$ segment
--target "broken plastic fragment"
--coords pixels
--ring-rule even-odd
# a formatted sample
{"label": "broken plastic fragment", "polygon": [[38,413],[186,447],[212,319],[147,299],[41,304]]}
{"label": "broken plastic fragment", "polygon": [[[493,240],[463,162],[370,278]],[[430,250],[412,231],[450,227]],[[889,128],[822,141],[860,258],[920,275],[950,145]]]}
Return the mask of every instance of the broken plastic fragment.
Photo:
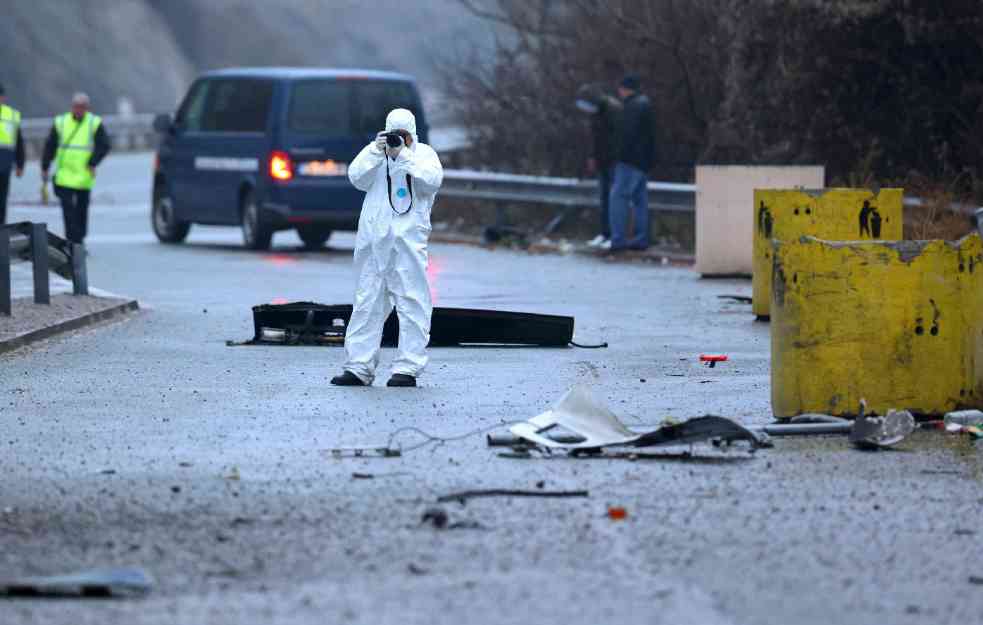
{"label": "broken plastic fragment", "polygon": [[872,449],[889,447],[898,444],[914,431],[916,426],[914,418],[910,412],[906,411],[889,410],[884,417],[872,417],[860,416],[854,422],[850,434],[850,440],[859,447]]}
{"label": "broken plastic fragment", "polygon": [[979,427],[983,426],[983,412],[976,410],[965,410],[947,413],[944,417],[944,422],[948,429],[948,425],[973,426]]}
{"label": "broken plastic fragment", "polygon": [[[525,422],[511,426],[510,431],[517,436],[546,447],[585,448],[595,448],[611,445],[627,445],[638,439],[640,435],[628,430],[613,413],[595,401],[588,391],[581,387],[574,387],[551,409]],[[583,441],[575,443],[559,443],[546,435],[551,431],[562,427],[582,436]]]}
{"label": "broken plastic fragment", "polygon": [[[510,431],[516,436],[544,447],[577,450],[587,450],[610,446],[647,447],[690,444],[704,441],[717,440],[727,443],[737,440],[745,440],[755,448],[767,445],[765,438],[728,419],[714,416],[699,417],[683,422],[663,426],[649,432],[638,433],[628,429],[618,418],[605,407],[597,403],[583,387],[574,387],[551,409],[527,421],[511,426]],[[569,438],[569,431],[580,438]]]}

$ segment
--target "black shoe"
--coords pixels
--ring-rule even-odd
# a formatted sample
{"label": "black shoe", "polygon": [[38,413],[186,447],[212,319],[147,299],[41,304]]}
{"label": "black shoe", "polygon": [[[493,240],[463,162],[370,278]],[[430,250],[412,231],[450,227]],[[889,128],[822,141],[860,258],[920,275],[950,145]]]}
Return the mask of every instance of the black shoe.
{"label": "black shoe", "polygon": [[366,384],[357,376],[349,371],[345,371],[342,375],[336,376],[330,381],[332,385],[343,386],[366,386]]}
{"label": "black shoe", "polygon": [[393,374],[387,383],[387,387],[416,387],[416,378],[412,376],[404,374]]}

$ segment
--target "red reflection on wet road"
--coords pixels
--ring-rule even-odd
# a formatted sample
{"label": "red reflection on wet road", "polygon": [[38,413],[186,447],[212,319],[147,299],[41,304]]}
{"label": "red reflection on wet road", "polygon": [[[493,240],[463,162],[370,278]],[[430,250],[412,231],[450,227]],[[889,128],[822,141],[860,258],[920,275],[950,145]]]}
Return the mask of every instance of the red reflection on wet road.
{"label": "red reflection on wet road", "polygon": [[284,254],[268,254],[263,257],[264,260],[276,266],[283,266],[297,263],[297,259]]}
{"label": "red reflection on wet road", "polygon": [[430,255],[426,273],[433,305],[437,305],[439,299],[438,288],[438,278],[443,271],[444,265],[443,261]]}

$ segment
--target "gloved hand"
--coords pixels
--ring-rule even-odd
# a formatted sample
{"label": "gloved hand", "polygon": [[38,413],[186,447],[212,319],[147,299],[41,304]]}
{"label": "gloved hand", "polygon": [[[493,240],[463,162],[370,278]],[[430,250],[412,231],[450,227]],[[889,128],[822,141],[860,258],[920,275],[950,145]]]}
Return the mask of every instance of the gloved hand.
{"label": "gloved hand", "polygon": [[377,151],[381,153],[385,152],[387,145],[385,134],[385,131],[380,131],[377,135],[375,142],[375,147]]}

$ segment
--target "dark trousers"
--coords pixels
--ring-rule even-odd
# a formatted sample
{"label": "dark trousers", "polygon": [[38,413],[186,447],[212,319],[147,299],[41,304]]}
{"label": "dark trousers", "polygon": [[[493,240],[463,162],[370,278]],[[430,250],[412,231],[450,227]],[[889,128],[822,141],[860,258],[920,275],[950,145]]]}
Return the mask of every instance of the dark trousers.
{"label": "dark trousers", "polygon": [[90,195],[90,190],[79,190],[55,185],[55,194],[60,198],[63,214],[65,238],[74,243],[83,243],[87,234],[88,222],[88,214]]}
{"label": "dark trousers", "polygon": [[613,166],[600,165],[598,171],[598,181],[600,196],[600,218],[601,228],[600,232],[606,239],[610,239],[611,234],[610,225],[610,191],[611,187]]}
{"label": "dark trousers", "polygon": [[11,170],[4,171],[0,170],[0,225],[6,224],[7,206]]}

